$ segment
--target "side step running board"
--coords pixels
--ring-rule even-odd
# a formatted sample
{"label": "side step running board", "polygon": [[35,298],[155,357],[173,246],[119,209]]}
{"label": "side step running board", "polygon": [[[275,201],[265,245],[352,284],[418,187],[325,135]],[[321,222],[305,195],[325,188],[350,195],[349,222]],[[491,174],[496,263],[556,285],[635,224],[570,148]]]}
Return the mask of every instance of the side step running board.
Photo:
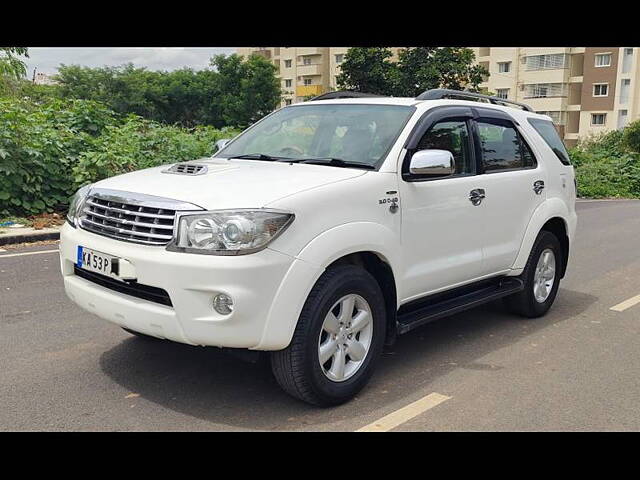
{"label": "side step running board", "polygon": [[434,295],[432,299],[427,298],[402,307],[398,313],[397,322],[397,333],[402,334],[420,326],[443,317],[446,317],[523,290],[525,286],[520,279],[512,277],[504,277],[499,280],[460,288],[443,295]]}

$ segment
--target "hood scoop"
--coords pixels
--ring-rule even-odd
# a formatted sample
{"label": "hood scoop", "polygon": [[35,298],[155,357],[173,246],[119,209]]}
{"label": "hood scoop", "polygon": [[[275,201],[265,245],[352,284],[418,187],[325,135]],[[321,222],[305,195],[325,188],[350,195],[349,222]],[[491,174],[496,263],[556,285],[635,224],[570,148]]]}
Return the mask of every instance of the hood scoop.
{"label": "hood scoop", "polygon": [[173,165],[169,168],[163,171],[163,173],[186,175],[193,176],[206,174],[208,170],[207,166],[202,164],[188,163],[186,162]]}

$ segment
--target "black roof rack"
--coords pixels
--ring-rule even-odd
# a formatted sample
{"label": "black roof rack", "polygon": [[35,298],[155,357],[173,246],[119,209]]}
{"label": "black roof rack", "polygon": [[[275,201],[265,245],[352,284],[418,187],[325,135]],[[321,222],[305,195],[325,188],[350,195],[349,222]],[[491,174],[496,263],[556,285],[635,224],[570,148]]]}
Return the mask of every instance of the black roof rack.
{"label": "black roof rack", "polygon": [[335,99],[350,98],[373,97],[381,97],[381,95],[372,94],[368,93],[347,91],[333,91],[318,96],[313,98],[312,101],[319,100],[326,100]]}
{"label": "black roof rack", "polygon": [[446,89],[432,89],[424,92],[415,99],[418,100],[434,100],[447,98],[458,99],[483,100],[493,104],[508,106],[514,105],[519,107],[524,110],[533,112],[533,109],[529,106],[525,104],[504,99],[497,97],[480,94],[471,92]]}

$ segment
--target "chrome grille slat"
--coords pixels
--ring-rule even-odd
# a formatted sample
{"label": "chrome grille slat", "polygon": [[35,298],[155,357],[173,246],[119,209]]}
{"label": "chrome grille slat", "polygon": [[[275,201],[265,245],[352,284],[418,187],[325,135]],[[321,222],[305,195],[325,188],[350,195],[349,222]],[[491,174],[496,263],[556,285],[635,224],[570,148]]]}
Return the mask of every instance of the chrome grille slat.
{"label": "chrome grille slat", "polygon": [[101,204],[93,202],[90,198],[86,203],[92,206],[98,207],[109,211],[126,214],[152,218],[156,218],[168,220],[173,220],[175,215],[165,215],[155,214],[147,212],[135,211],[114,207]]}
{"label": "chrome grille slat", "polygon": [[120,234],[124,234],[143,238],[149,238],[170,241],[173,235],[161,235],[148,232],[141,232],[133,230],[129,230],[109,225],[98,223],[88,219],[89,218],[83,218],[82,220],[83,226],[86,222],[96,227]]}
{"label": "chrome grille slat", "polygon": [[142,194],[97,188],[91,190],[81,209],[78,219],[79,227],[95,234],[124,241],[152,246],[161,246],[166,245],[172,240],[176,211],[202,211],[202,207],[187,202]]}
{"label": "chrome grille slat", "polygon": [[173,225],[167,225],[155,223],[151,223],[139,222],[116,217],[107,216],[85,208],[84,212],[93,216],[99,217],[99,218],[125,225],[130,225],[156,229],[163,229],[171,231],[173,230]]}

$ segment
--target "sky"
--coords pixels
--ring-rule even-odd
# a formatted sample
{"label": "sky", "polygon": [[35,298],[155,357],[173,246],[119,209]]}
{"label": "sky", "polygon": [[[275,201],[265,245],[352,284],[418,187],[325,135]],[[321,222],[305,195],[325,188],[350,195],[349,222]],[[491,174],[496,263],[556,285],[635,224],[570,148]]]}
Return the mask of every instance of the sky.
{"label": "sky", "polygon": [[206,68],[212,56],[218,54],[231,54],[236,52],[235,48],[227,47],[88,47],[31,47],[29,51],[29,58],[25,60],[27,67],[27,77],[31,78],[35,67],[38,72],[49,73],[56,73],[57,67],[61,64],[71,65],[73,64],[92,67],[115,66],[131,62],[140,67],[146,67],[151,70],[172,70],[185,67],[189,67],[197,70]]}

